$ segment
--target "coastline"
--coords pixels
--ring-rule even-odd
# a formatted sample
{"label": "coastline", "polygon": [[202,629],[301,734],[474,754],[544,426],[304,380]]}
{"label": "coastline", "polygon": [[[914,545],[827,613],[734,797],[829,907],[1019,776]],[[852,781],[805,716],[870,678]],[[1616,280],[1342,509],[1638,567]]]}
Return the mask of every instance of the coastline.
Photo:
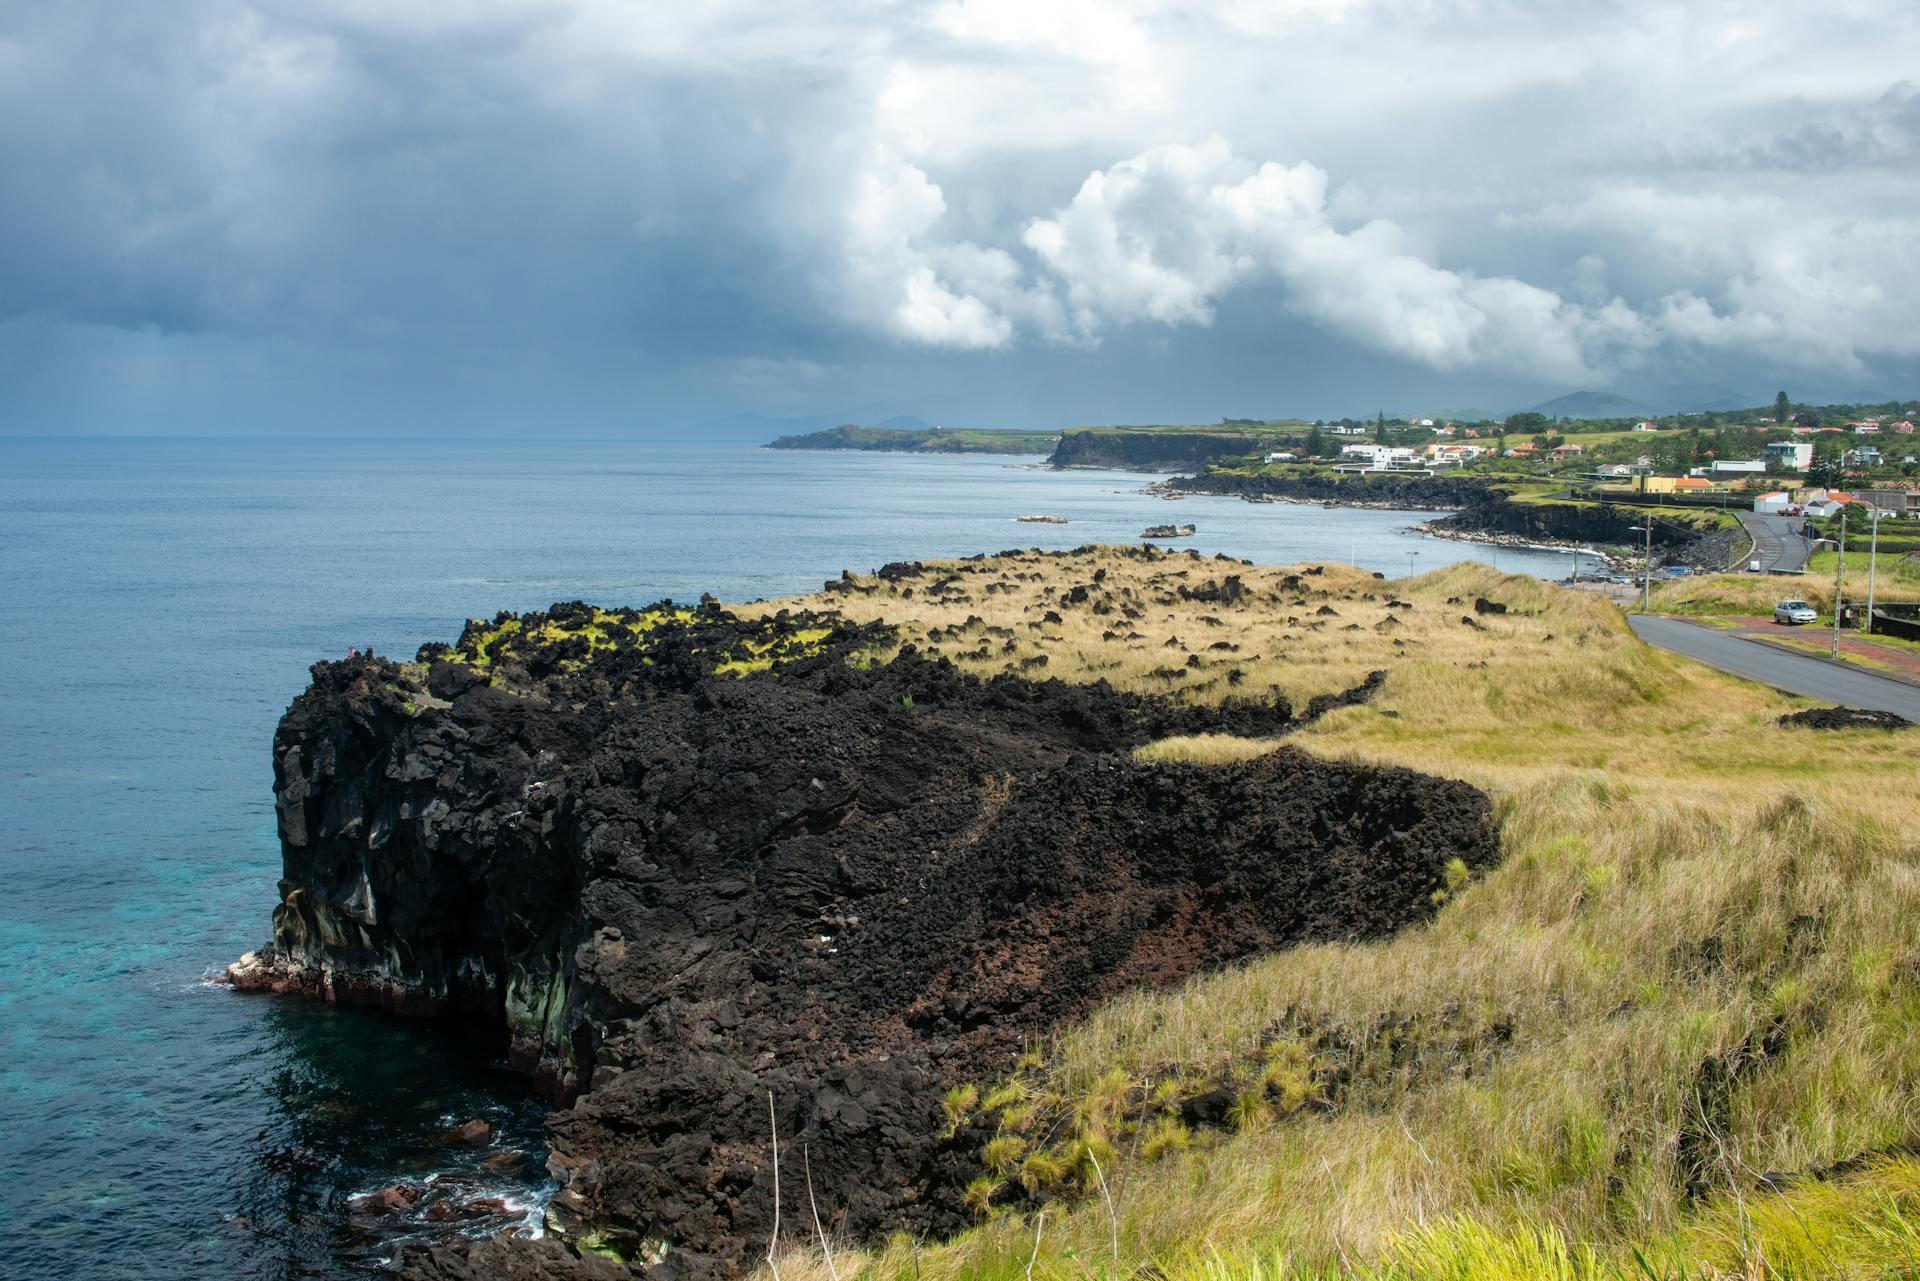
{"label": "coastline", "polygon": [[1438,527],[1435,521],[1424,521],[1412,527],[1415,532],[1433,538],[1523,550],[1576,553],[1598,558],[1604,561],[1610,570],[1626,566],[1627,559],[1590,542],[1561,539],[1542,538],[1490,532],[1457,530]]}
{"label": "coastline", "polygon": [[1399,501],[1343,498],[1321,498],[1238,492],[1221,489],[1180,489],[1174,487],[1174,481],[1193,478],[1175,477],[1144,486],[1142,492],[1171,501],[1194,497],[1236,498],[1243,502],[1258,505],[1288,505],[1324,508],[1345,508],[1386,511],[1419,511],[1445,515],[1454,514],[1465,509],[1460,504],[1437,505],[1408,500]]}
{"label": "coastline", "polygon": [[1369,477],[1363,474],[1334,474],[1323,472],[1297,475],[1226,473],[1209,470],[1189,475],[1175,475],[1148,487],[1147,492],[1163,497],[1202,495],[1237,497],[1249,502],[1286,502],[1322,506],[1453,513],[1484,503],[1504,492],[1485,480],[1449,475],[1393,476]]}

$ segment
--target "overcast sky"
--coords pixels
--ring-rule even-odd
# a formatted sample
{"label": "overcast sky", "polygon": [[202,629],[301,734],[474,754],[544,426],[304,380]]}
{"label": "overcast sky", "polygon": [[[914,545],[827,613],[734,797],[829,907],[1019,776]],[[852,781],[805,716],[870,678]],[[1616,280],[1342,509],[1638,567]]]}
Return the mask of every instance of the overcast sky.
{"label": "overcast sky", "polygon": [[739,432],[751,414],[1022,426],[1515,407],[1578,388],[1679,400],[1920,396],[1920,26],[1912,0],[1618,4],[1600,0],[1209,0],[1192,3],[1002,0],[827,4],[573,0],[0,0],[0,432],[409,433]]}

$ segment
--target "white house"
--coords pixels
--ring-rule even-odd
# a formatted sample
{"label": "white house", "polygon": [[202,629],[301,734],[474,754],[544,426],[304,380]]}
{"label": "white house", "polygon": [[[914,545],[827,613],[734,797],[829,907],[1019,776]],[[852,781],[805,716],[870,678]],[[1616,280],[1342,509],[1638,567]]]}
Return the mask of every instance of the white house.
{"label": "white house", "polygon": [[1296,460],[1297,455],[1293,452],[1283,451],[1265,453],[1264,463],[1288,462]]}
{"label": "white house", "polygon": [[1634,432],[1653,432],[1657,430],[1654,424],[1648,421],[1643,421],[1636,424],[1632,429]]}
{"label": "white house", "polygon": [[1766,458],[1770,461],[1778,461],[1787,467],[1796,470],[1804,470],[1811,465],[1813,450],[1812,442],[1794,441],[1769,442],[1765,447]]}
{"label": "white house", "polygon": [[1765,473],[1767,464],[1765,459],[1740,460],[1716,460],[1711,461],[1709,469],[1709,476],[1750,475],[1761,475]]}
{"label": "white house", "polygon": [[1781,514],[1792,504],[1791,495],[1782,490],[1761,495],[1754,500],[1753,509],[1756,513]]}
{"label": "white house", "polygon": [[1343,445],[1341,453],[1342,462],[1348,464],[1364,461],[1369,469],[1384,469],[1400,466],[1410,466],[1418,462],[1419,456],[1412,448],[1370,444]]}
{"label": "white house", "polygon": [[1844,458],[1847,465],[1869,467],[1880,465],[1883,460],[1880,452],[1875,446],[1863,445],[1846,451]]}

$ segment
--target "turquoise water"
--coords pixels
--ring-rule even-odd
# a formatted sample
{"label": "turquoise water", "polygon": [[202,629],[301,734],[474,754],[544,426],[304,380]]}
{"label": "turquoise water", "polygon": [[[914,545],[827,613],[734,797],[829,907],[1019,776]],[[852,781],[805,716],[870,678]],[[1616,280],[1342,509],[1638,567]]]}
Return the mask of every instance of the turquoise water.
{"label": "turquoise water", "polygon": [[[732,600],[792,593],[889,560],[1136,538],[1143,525],[1177,518],[1200,526],[1191,546],[1269,561],[1349,559],[1393,575],[1492,552],[1406,533],[1423,515],[1194,499],[1171,504],[1138,493],[1148,477],[1104,472],[1053,473],[1005,458],[779,453],[742,447],[618,443],[0,440],[0,1087],[0,1219],[12,1232],[0,1276],[279,1278],[354,1275],[391,1254],[393,1233],[354,1227],[345,1200],[403,1177],[474,1181],[537,1212],[540,1110],[505,1072],[496,1046],[383,1016],[238,995],[204,980],[265,938],[278,872],[268,749],[275,722],[315,659],[366,646],[408,657],[423,640],[452,640],[466,617],[578,598],[619,605],[711,592]],[[448,1149],[438,1135],[473,1115],[495,1125],[490,1150]],[[1501,549],[1503,569],[1562,576],[1566,557]],[[1066,515],[1067,526],[1013,524],[1026,511]],[[519,1170],[498,1158],[514,1149],[532,1153]]]}

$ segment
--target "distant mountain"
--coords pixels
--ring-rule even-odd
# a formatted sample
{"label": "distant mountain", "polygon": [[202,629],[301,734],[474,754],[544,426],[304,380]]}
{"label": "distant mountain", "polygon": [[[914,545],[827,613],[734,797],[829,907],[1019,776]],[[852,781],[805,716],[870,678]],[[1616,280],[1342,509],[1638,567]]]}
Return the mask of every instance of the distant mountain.
{"label": "distant mountain", "polygon": [[1599,419],[1653,416],[1656,411],[1648,406],[1612,393],[1579,390],[1530,407],[1530,412],[1537,412],[1550,418]]}

